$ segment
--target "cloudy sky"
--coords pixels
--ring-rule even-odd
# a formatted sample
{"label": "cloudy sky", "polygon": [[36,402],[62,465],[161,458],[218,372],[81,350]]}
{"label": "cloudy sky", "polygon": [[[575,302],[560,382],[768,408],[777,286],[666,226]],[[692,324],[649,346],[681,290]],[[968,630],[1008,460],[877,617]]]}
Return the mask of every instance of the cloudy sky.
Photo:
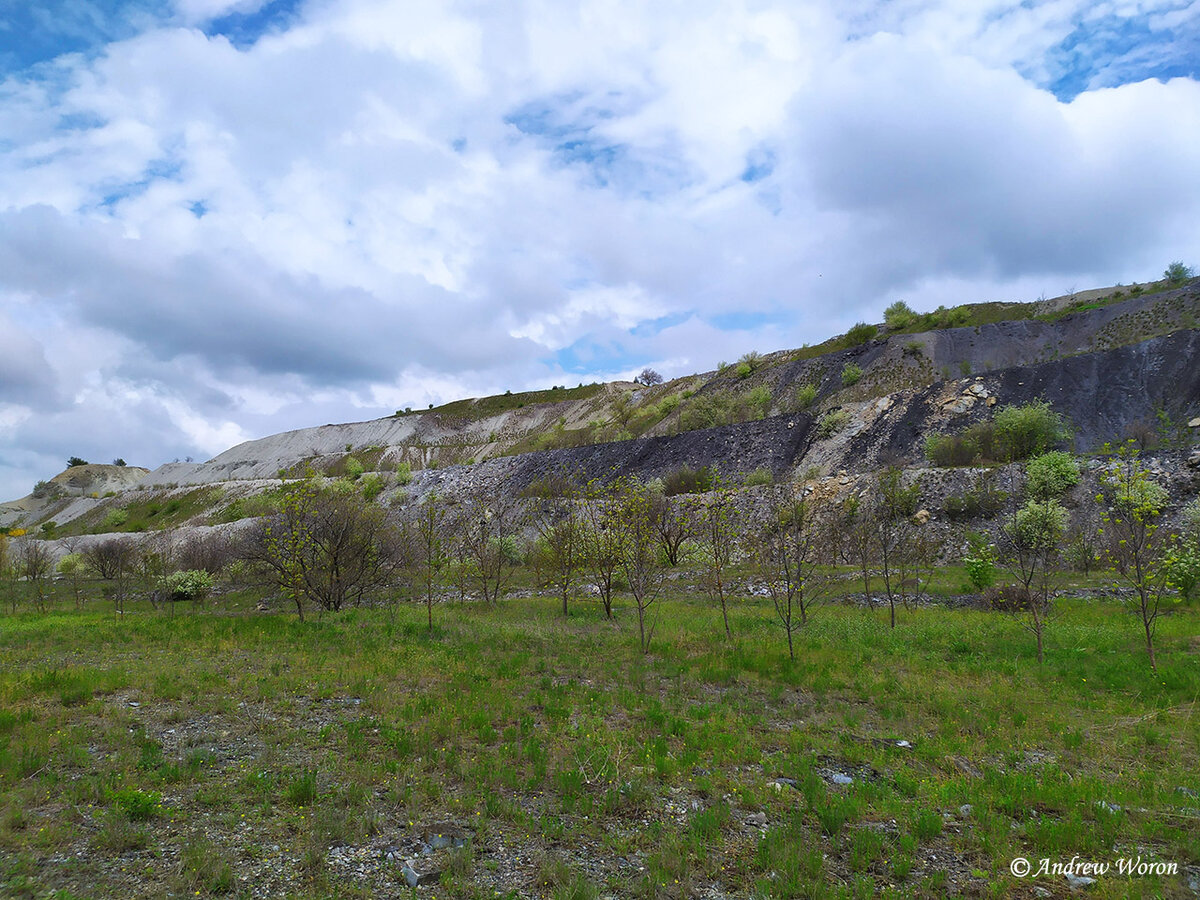
{"label": "cloudy sky", "polygon": [[710,369],[720,360],[820,340],[902,298],[918,309],[973,300],[1022,299],[1157,277],[1169,261],[1200,262],[1200,3],[1186,0],[892,0],[632,2],[609,0],[0,0],[0,498],[19,497],[74,455],[153,466],[177,457],[206,458],[242,440],[298,426],[364,419],[464,396],[626,376],[649,364],[669,376]]}

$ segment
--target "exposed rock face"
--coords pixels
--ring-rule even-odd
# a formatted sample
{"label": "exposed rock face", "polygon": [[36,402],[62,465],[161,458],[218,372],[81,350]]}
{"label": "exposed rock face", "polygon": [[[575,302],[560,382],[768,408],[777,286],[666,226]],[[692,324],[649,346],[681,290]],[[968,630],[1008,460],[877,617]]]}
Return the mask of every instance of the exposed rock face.
{"label": "exposed rock face", "polygon": [[54,477],[27,496],[0,506],[0,526],[12,525],[16,522],[51,519],[74,503],[86,502],[85,498],[100,497],[111,492],[120,492],[134,488],[149,475],[149,470],[141,467],[100,464],[87,464],[69,468]]}
{"label": "exposed rock face", "polygon": [[[880,456],[889,454],[913,460],[921,458],[921,444],[926,434],[957,431],[991,414],[987,403],[994,399],[1001,405],[1019,405],[1044,398],[1069,420],[1074,431],[1076,450],[1094,450],[1107,441],[1121,441],[1130,425],[1140,421],[1155,423],[1160,409],[1176,422],[1186,422],[1188,415],[1200,408],[1200,331],[1189,330],[1126,347],[1075,356],[1031,366],[1014,367],[957,382],[956,403],[945,402],[946,383],[938,383],[897,404],[890,415],[877,419],[871,428],[859,435],[848,454],[847,466],[861,470],[877,467]],[[985,401],[958,405],[957,400],[979,395],[986,390]]]}
{"label": "exposed rock face", "polygon": [[[361,455],[371,469],[388,474],[402,460],[412,462],[415,480],[405,491],[414,501],[433,489],[445,494],[519,492],[541,477],[565,472],[588,480],[633,475],[656,478],[684,466],[711,466],[731,480],[757,470],[808,481],[836,472],[839,489],[886,465],[923,466],[924,439],[930,434],[957,432],[1005,407],[1045,399],[1071,422],[1076,450],[1085,452],[1124,437],[1135,422],[1159,429],[1165,416],[1178,438],[1200,439],[1200,351],[1200,291],[1191,285],[1050,319],[1024,319],[883,338],[816,356],[803,351],[770,353],[748,379],[731,368],[651,388],[625,383],[460,401],[435,410],[364,422],[306,428],[243,443],[204,463],[170,463],[147,475],[143,469],[102,466],[76,467],[54,478],[55,501],[29,497],[0,509],[0,525],[59,517],[60,524],[109,501],[92,497],[133,487],[162,492],[221,482],[225,500],[273,486],[282,472],[294,476],[308,465],[336,473],[349,453]],[[688,403],[744,397],[752,390],[765,392],[770,410],[805,409],[738,424],[681,432]],[[622,430],[611,425],[670,399],[674,405],[635,439],[515,454],[556,429],[585,435],[587,440]],[[861,370],[855,381],[843,375],[851,364]],[[1200,466],[1199,452],[1192,454],[1189,473]]]}

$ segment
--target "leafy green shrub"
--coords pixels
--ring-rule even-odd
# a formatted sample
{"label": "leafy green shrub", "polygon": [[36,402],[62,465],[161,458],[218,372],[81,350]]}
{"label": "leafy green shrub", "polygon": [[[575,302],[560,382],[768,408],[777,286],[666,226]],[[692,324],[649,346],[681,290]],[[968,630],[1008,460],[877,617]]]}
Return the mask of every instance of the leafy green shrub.
{"label": "leafy green shrub", "polygon": [[802,385],[796,390],[795,399],[796,405],[798,409],[803,410],[807,409],[812,405],[816,398],[818,391],[818,387],[810,382]]}
{"label": "leafy green shrub", "polygon": [[522,548],[515,535],[504,535],[506,536],[491,539],[492,543],[497,547],[505,563],[512,565],[521,565],[524,561],[524,554]]}
{"label": "leafy green shrub", "polygon": [[412,482],[413,478],[411,467],[408,462],[402,461],[396,465],[396,477],[397,483],[401,486],[407,486]]}
{"label": "leafy green shrub", "polygon": [[944,514],[952,521],[959,521],[980,518],[992,518],[1001,510],[1008,497],[1008,493],[989,487],[984,487],[961,494],[947,496],[942,508]]}
{"label": "leafy green shrub", "polygon": [[361,487],[363,498],[367,501],[372,501],[382,492],[384,484],[381,476],[377,473],[370,473],[361,478]]}
{"label": "leafy green shrub", "polygon": [[764,418],[768,412],[772,402],[772,398],[769,389],[763,385],[758,385],[746,394],[746,402],[755,412],[754,418]]}
{"label": "leafy green shrub", "polygon": [[967,539],[968,547],[963,559],[963,563],[970,581],[975,589],[982,592],[994,584],[996,577],[996,552],[994,547],[985,536],[977,533],[970,533]]}
{"label": "leafy green shrub", "polygon": [[1066,537],[1062,552],[1063,560],[1072,571],[1081,572],[1085,574],[1091,571],[1099,562],[1098,535],[1092,530],[1081,527],[1072,530]]}
{"label": "leafy green shrub", "polygon": [[843,369],[841,373],[841,381],[844,386],[851,386],[857,383],[861,378],[863,374],[863,370],[857,365],[853,363],[848,363]]}
{"label": "leafy green shrub", "polygon": [[771,471],[763,466],[749,473],[744,477],[743,482],[745,486],[756,486],[769,485],[774,483],[774,477]]}
{"label": "leafy green shrub", "polygon": [[886,327],[891,331],[900,331],[916,323],[917,315],[903,300],[892,303],[884,312],[884,319]]}
{"label": "leafy green shrub", "polygon": [[1128,478],[1118,474],[1105,477],[1105,483],[1110,493],[1110,502],[1115,509],[1125,514],[1135,514],[1152,517],[1160,514],[1168,502],[1168,493],[1160,484],[1148,477]]}
{"label": "leafy green shrub", "polygon": [[213,577],[205,570],[189,570],[171,573],[165,580],[165,587],[168,597],[171,601],[194,601],[202,599],[211,592],[213,585]]}
{"label": "leafy green shrub", "polygon": [[994,417],[994,428],[996,441],[1003,458],[1007,460],[1018,461],[1043,453],[1068,440],[1070,433],[1062,416],[1054,411],[1047,401],[1038,400],[1022,406],[1007,406],[1000,409]]}
{"label": "leafy green shrub", "polygon": [[103,520],[103,527],[110,529],[114,529],[125,525],[128,519],[128,510],[122,507],[118,507],[108,511]]}
{"label": "leafy green shrub", "polygon": [[1186,539],[1176,539],[1170,544],[1165,556],[1164,565],[1169,586],[1178,592],[1180,599],[1185,602],[1190,602],[1200,596],[1200,542]]}
{"label": "leafy green shrub", "polygon": [[757,351],[752,350],[742,355],[738,361],[738,372],[739,376],[744,377],[741,373],[744,366],[747,375],[759,370],[763,364],[763,356]]}
{"label": "leafy green shrub", "polygon": [[[730,390],[718,391],[695,396],[683,408],[679,417],[679,428],[684,431],[697,430],[742,422],[762,417],[762,410],[751,401],[756,397],[761,401],[763,394],[756,389],[743,394]],[[769,402],[769,391],[766,396]]]}
{"label": "leafy green shrub", "polygon": [[1040,550],[1050,550],[1057,546],[1065,529],[1068,518],[1066,510],[1056,501],[1052,499],[1044,501],[1029,501],[1017,511],[1015,521],[1006,526],[1006,531],[1023,546]]}
{"label": "leafy green shrub", "polygon": [[849,412],[843,409],[836,409],[825,415],[818,424],[817,435],[819,439],[826,439],[841,431],[849,423],[850,417]]}
{"label": "leafy green shrub", "polygon": [[924,445],[925,456],[938,467],[960,467],[995,460],[995,443],[994,428],[990,422],[981,422],[973,425],[964,431],[957,434],[935,434],[927,436]]}
{"label": "leafy green shrub", "polygon": [[1171,284],[1177,284],[1182,283],[1190,279],[1194,276],[1194,269],[1186,265],[1181,261],[1173,261],[1167,267],[1164,272],[1164,279]]}
{"label": "leafy green shrub", "polygon": [[71,456],[67,462],[67,468],[71,468],[88,465],[88,461],[78,456]]}
{"label": "leafy green shrub", "polygon": [[62,489],[59,485],[43,480],[39,480],[35,485],[32,491],[32,496],[37,499],[56,498],[62,494]]}
{"label": "leafy green shrub", "polygon": [[864,344],[876,337],[878,331],[877,326],[863,322],[859,322],[852,326],[846,334],[846,345],[852,347]]}
{"label": "leafy green shrub", "polygon": [[1061,496],[1080,481],[1080,472],[1078,464],[1071,454],[1060,451],[1052,451],[1040,455],[1030,460],[1026,468],[1027,482],[1026,486],[1028,494],[1034,499],[1045,500]]}
{"label": "leafy green shrub", "polygon": [[358,480],[366,470],[360,460],[353,456],[350,456],[345,459],[343,467],[346,475],[352,481]]}
{"label": "leafy green shrub", "polygon": [[356,491],[353,482],[347,477],[342,477],[329,482],[324,489],[334,496],[347,497],[351,496]]}
{"label": "leafy green shrub", "polygon": [[978,455],[977,447],[968,440],[965,435],[961,434],[931,434],[926,436],[924,443],[924,455],[937,467],[958,467],[971,465],[976,459]]}
{"label": "leafy green shrub", "polygon": [[714,483],[714,476],[712,470],[706,466],[696,469],[686,465],[662,477],[663,493],[666,497],[682,494],[703,493],[713,489]]}

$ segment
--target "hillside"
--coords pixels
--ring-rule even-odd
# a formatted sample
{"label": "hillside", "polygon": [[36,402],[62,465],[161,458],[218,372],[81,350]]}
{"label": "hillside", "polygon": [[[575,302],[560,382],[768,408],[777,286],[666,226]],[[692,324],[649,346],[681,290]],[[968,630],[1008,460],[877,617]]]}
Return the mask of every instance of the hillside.
{"label": "hillside", "polygon": [[[764,471],[775,479],[797,471],[809,476],[869,472],[888,462],[921,467],[926,436],[959,431],[1001,407],[1045,399],[1072,424],[1076,451],[1088,452],[1140,429],[1189,445],[1200,428],[1200,280],[1179,286],[1101,290],[1031,303],[984,303],[914,315],[900,325],[862,327],[812,348],[746,355],[737,363],[652,386],[618,382],[460,400],[426,411],[404,411],[373,421],[311,427],[245,442],[203,463],[169,463],[153,471],[100,466],[77,467],[53,478],[54,499],[28,497],[0,508],[0,525],[34,527],[51,520],[82,533],[101,530],[112,509],[135,509],[127,529],[158,528],[190,521],[229,521],[246,513],[244,501],[310,469],[334,477],[350,471],[376,472],[393,500],[434,485],[444,492],[484,489],[514,493],[552,472],[574,470],[593,478],[628,473],[656,478],[682,466],[712,466],[733,480]],[[147,496],[175,498],[166,516]],[[416,474],[414,487],[403,488],[398,466]]]}

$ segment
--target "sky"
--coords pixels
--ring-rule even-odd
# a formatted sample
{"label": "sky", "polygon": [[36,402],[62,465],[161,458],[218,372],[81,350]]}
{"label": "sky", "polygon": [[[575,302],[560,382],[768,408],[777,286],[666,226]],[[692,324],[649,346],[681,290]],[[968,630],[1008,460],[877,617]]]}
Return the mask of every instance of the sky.
{"label": "sky", "polygon": [[462,397],[629,377],[649,365],[668,377],[709,370],[744,353],[814,344],[901,299],[916,309],[988,300],[1023,300],[1157,278],[1171,261],[1200,264],[1200,0],[972,0],[762,0],[509,0],[0,0],[0,498],[19,498],[74,456],[154,467],[174,459],[206,459],[241,441],[297,427],[373,418]]}

